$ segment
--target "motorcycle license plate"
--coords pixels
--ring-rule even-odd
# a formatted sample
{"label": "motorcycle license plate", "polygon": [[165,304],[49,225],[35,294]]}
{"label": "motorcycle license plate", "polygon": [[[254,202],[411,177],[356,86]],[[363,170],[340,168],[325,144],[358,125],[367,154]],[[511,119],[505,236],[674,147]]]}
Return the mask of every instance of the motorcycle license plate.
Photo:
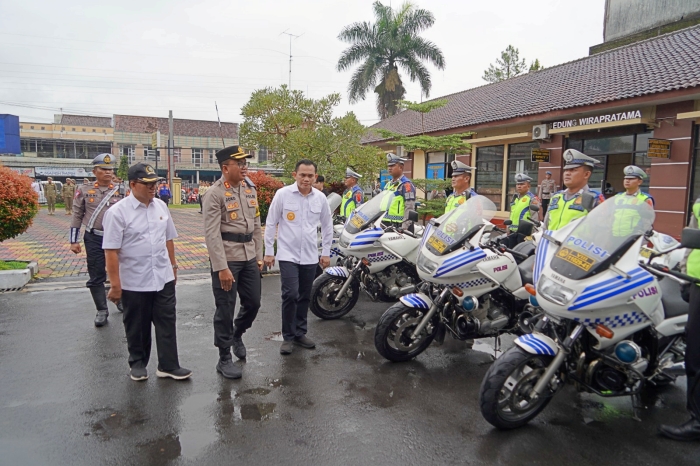
{"label": "motorcycle license plate", "polygon": [[642,247],[640,251],[640,256],[641,256],[648,259],[651,255],[653,252],[654,251],[650,249],[645,247]]}
{"label": "motorcycle license plate", "polygon": [[442,253],[447,247],[446,243],[435,236],[431,236],[428,240],[428,244],[434,248],[438,253]]}
{"label": "motorcycle license plate", "polygon": [[595,260],[577,251],[567,248],[563,248],[557,252],[557,257],[585,271],[588,271],[595,264]]}
{"label": "motorcycle license plate", "polygon": [[361,228],[364,224],[365,222],[361,217],[357,215],[353,215],[352,219],[351,220],[351,224],[357,228]]}

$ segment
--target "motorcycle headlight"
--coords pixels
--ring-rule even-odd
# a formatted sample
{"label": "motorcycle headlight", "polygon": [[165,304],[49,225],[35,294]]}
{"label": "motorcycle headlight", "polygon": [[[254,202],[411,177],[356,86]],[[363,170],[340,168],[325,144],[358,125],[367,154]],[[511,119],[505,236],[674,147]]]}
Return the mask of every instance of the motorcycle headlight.
{"label": "motorcycle headlight", "polygon": [[342,233],[339,238],[338,243],[340,247],[347,248],[349,245],[349,238],[344,234],[346,233]]}
{"label": "motorcycle headlight", "polygon": [[417,267],[424,272],[432,275],[435,271],[438,265],[436,262],[430,260],[424,255],[420,253],[417,263]]}
{"label": "motorcycle headlight", "polygon": [[537,295],[542,297],[549,301],[562,306],[566,306],[573,300],[576,295],[576,292],[544,276],[540,276],[537,291]]}

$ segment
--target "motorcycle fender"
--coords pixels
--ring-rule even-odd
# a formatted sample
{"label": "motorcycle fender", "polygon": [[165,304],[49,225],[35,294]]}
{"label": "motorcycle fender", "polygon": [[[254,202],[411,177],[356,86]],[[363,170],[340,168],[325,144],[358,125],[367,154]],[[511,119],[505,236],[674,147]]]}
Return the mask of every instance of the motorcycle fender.
{"label": "motorcycle fender", "polygon": [[339,277],[346,278],[350,275],[346,267],[342,266],[335,266],[333,267],[327,267],[324,271],[326,274]]}
{"label": "motorcycle fender", "polygon": [[405,295],[400,298],[400,302],[408,307],[425,310],[429,310],[432,306],[433,302],[427,295],[420,293],[414,293]]}
{"label": "motorcycle fender", "polygon": [[515,340],[515,344],[529,353],[550,356],[555,356],[559,351],[558,345],[550,338],[544,335],[537,333],[533,333],[531,334],[527,334],[519,337]]}

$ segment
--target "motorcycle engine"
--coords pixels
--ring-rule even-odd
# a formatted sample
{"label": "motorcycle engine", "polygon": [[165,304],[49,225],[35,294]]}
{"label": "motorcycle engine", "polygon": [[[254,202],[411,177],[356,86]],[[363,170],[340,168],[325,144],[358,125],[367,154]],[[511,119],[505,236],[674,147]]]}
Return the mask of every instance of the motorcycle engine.
{"label": "motorcycle engine", "polygon": [[465,311],[460,307],[454,310],[451,321],[452,327],[461,339],[477,338],[497,333],[497,332],[508,324],[509,319],[502,309],[498,300],[493,299],[491,295],[486,295],[480,298],[479,308],[472,312]]}
{"label": "motorcycle engine", "polygon": [[409,271],[401,263],[399,264],[393,265],[382,271],[376,274],[377,280],[379,280],[387,297],[392,298],[396,298],[406,293],[414,291],[411,287],[416,284]]}
{"label": "motorcycle engine", "polygon": [[622,392],[626,388],[628,379],[627,374],[607,364],[601,359],[596,359],[589,364],[586,373],[586,382],[590,385],[602,391]]}

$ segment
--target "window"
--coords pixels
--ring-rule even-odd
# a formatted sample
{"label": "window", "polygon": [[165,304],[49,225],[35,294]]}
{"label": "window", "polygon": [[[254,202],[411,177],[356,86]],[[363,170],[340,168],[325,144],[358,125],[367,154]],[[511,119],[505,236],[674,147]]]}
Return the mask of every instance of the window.
{"label": "window", "polygon": [[45,127],[43,126],[42,125],[41,130],[45,130]]}
{"label": "window", "polygon": [[20,125],[20,129],[23,129],[23,125]]}
{"label": "window", "polygon": [[95,131],[96,133],[96,129],[92,129],[93,134]]}
{"label": "window", "polygon": [[130,165],[134,163],[135,155],[135,146],[133,145],[124,145],[120,146],[120,156],[126,156],[128,161]]}
{"label": "window", "polygon": [[197,167],[201,167],[203,155],[203,149],[193,148],[192,149],[192,161],[194,166]]}
{"label": "window", "polygon": [[487,197],[494,202],[498,210],[501,210],[501,202],[503,174],[504,145],[499,146],[481,147],[477,148],[476,157],[476,172],[475,185],[478,193]]}
{"label": "window", "polygon": [[72,131],[75,131],[75,128],[72,128]]}
{"label": "window", "polygon": [[82,132],[86,132],[86,129],[84,128],[82,128]]}
{"label": "window", "polygon": [[212,164],[217,163],[217,160],[215,155],[216,153],[216,149],[209,149],[208,152],[208,163]]}
{"label": "window", "polygon": [[173,148],[173,160],[175,163],[179,163],[181,160],[181,148]]}
{"label": "window", "polygon": [[266,163],[268,160],[268,150],[263,146],[261,146],[258,150],[258,163]]}
{"label": "window", "polygon": [[506,203],[505,210],[510,210],[510,203],[515,192],[515,182],[514,178],[516,173],[525,173],[533,179],[531,183],[531,192],[537,195],[538,167],[538,163],[531,162],[531,152],[533,148],[539,148],[539,143],[535,142],[530,143],[512,144],[508,146],[508,173]]}
{"label": "window", "polygon": [[30,126],[30,129],[34,129],[34,126]]}

